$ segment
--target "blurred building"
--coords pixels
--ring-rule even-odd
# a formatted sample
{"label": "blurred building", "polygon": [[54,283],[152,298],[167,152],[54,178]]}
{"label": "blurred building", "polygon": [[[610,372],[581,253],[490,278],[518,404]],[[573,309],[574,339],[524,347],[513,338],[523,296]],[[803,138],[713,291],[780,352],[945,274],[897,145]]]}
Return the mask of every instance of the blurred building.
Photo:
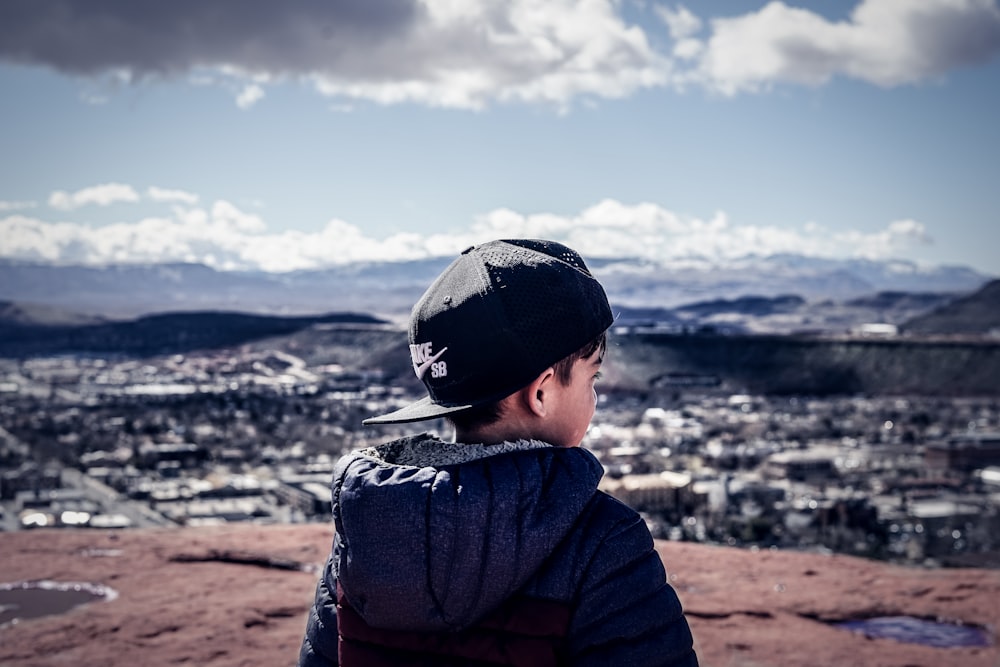
{"label": "blurred building", "polygon": [[689,514],[696,500],[692,490],[691,475],[684,473],[666,471],[654,474],[629,475],[618,479],[605,477],[598,488],[637,510],[648,512],[669,512],[678,511]]}
{"label": "blurred building", "polygon": [[925,452],[925,461],[928,468],[935,471],[953,471],[968,472],[979,469],[1000,465],[1000,432],[992,433],[983,433],[975,432],[952,437],[945,441],[927,445]]}

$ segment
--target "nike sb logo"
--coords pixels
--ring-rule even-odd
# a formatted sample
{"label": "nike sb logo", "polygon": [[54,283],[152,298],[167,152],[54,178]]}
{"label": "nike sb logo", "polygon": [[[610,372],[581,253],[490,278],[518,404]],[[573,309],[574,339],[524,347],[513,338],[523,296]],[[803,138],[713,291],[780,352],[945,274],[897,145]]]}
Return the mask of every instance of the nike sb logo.
{"label": "nike sb logo", "polygon": [[445,347],[433,354],[432,348],[433,344],[429,342],[426,343],[412,344],[409,347],[414,370],[419,379],[423,380],[426,373],[430,370],[432,378],[438,378],[447,376],[447,364],[443,361],[438,361],[443,354],[449,349]]}

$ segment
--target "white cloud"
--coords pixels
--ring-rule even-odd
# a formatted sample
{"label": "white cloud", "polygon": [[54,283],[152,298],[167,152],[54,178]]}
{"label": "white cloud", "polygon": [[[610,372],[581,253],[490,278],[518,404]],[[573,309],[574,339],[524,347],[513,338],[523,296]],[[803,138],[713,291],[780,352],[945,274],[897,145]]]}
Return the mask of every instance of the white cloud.
{"label": "white cloud", "polygon": [[863,0],[851,13],[848,21],[831,22],[815,12],[773,1],[755,13],[711,20],[711,35],[704,44],[697,67],[683,76],[728,95],[765,90],[777,82],[818,86],[839,75],[886,87],[910,84],[937,77],[954,68],[985,62],[1000,52],[1000,12],[994,0]]}
{"label": "white cloud", "polygon": [[147,190],[146,194],[151,199],[158,202],[175,202],[190,205],[195,205],[199,199],[198,195],[183,190],[175,189],[167,189],[154,186],[150,186]]}
{"label": "white cloud", "polygon": [[31,201],[12,201],[0,200],[0,211],[6,211],[21,210],[30,208],[34,208],[37,206],[37,202]]}
{"label": "white cloud", "polygon": [[667,26],[672,39],[680,41],[691,37],[701,30],[703,22],[686,7],[682,5],[679,5],[674,9],[662,6],[657,6],[656,11]]}
{"label": "white cloud", "polygon": [[923,224],[910,219],[893,221],[885,229],[874,233],[864,234],[851,230],[845,231],[834,235],[835,242],[843,246],[851,246],[855,248],[854,256],[870,259],[885,259],[893,256],[893,252],[901,248],[917,245],[926,245],[932,242]]}
{"label": "white cloud", "polygon": [[897,239],[901,239],[912,240],[923,244],[932,243],[923,224],[911,219],[904,219],[891,222],[888,228],[888,232]]}
{"label": "white cloud", "polygon": [[50,194],[48,203],[50,207],[60,210],[69,211],[87,205],[95,205],[106,206],[118,202],[135,202],[139,200],[139,195],[131,186],[118,183],[108,183],[82,189],[72,193],[60,190],[55,191]]}
{"label": "white cloud", "polygon": [[[89,103],[101,103],[122,84],[184,78],[193,85],[217,85],[233,91],[239,108],[248,109],[264,97],[263,82],[309,81],[339,109],[358,101],[382,104],[416,103],[436,107],[480,109],[499,103],[526,102],[569,108],[575,101],[625,97],[643,89],[698,84],[727,95],[764,91],[779,83],[818,86],[839,75],[887,87],[930,80],[955,68],[985,62],[1000,51],[1000,13],[995,0],[861,0],[843,21],[828,20],[803,0],[794,6],[775,0],[756,10],[729,17],[698,17],[685,5],[639,7],[661,20],[643,24],[628,21],[622,0],[343,0],[327,3],[304,0],[248,3],[238,0],[161,4],[156,11],[131,11],[129,2],[80,3],[75,0],[48,0],[5,12],[0,2],[0,61],[49,67],[91,81],[104,80],[107,86],[84,94]],[[662,26],[670,36],[670,46],[659,49],[649,37]],[[240,21],[226,19],[238,11]]]}
{"label": "white cloud", "polygon": [[480,109],[494,102],[551,103],[563,108],[578,96],[621,98],[641,89],[667,84],[670,61],[652,49],[642,28],[625,23],[614,0],[551,0],[542,4],[531,0],[453,3],[448,0],[425,0],[419,3],[424,18],[391,42],[369,44],[365,51],[364,75],[359,77],[353,68],[318,69],[313,79],[318,90],[325,95],[374,101],[380,104],[416,102],[439,107]]}
{"label": "white cloud", "polygon": [[214,203],[211,210],[211,221],[220,225],[224,229],[246,234],[263,233],[266,229],[266,225],[259,216],[244,213],[234,205],[224,200],[219,200]]}
{"label": "white cloud", "polygon": [[[0,256],[6,258],[55,262],[62,262],[67,255],[73,254],[70,247],[80,236],[81,227],[73,223],[51,223],[20,215],[15,215],[0,219]],[[101,261],[95,258],[68,261],[93,262]]]}
{"label": "white cloud", "polygon": [[0,256],[8,258],[94,264],[121,262],[201,262],[219,269],[259,269],[277,271],[320,268],[358,261],[391,261],[455,255],[469,245],[503,237],[537,237],[563,241],[589,257],[629,257],[664,263],[693,257],[723,263],[749,255],[798,254],[818,257],[887,259],[904,255],[913,244],[930,242],[923,224],[913,220],[892,221],[883,229],[871,232],[857,230],[835,231],[813,222],[797,228],[735,224],[721,211],[707,218],[682,216],[653,203],[626,204],[609,198],[569,217],[547,213],[525,214],[501,208],[481,216],[466,229],[426,235],[406,231],[379,240],[344,220],[333,219],[316,232],[295,231],[271,232],[259,216],[246,213],[223,199],[207,207],[176,208],[169,217],[154,217],[97,227],[68,222],[52,223],[20,215],[0,219]]}
{"label": "white cloud", "polygon": [[[88,205],[107,206],[119,202],[134,203],[140,200],[138,192],[130,185],[119,183],[107,183],[69,192],[59,189],[50,194],[48,202],[49,206],[58,210],[69,211]],[[194,206],[198,201],[198,195],[183,190],[162,188],[157,186],[150,186],[146,191],[146,197],[157,202],[172,202]],[[0,210],[6,210],[2,202],[0,202]],[[7,210],[15,207],[8,205]]]}
{"label": "white cloud", "polygon": [[241,109],[248,109],[253,106],[265,96],[264,90],[258,84],[254,83],[245,86],[236,98],[236,104]]}
{"label": "white cloud", "polygon": [[[645,87],[665,85],[670,62],[649,45],[645,30],[623,18],[620,0],[384,0],[346,0],[328,3],[294,0],[277,3],[248,3],[237,0],[162,5],[155,11],[132,11],[126,1],[80,7],[76,0],[53,0],[44,7],[29,2],[19,11],[0,14],[0,60],[48,66],[89,80],[106,72],[124,70],[132,81],[162,80],[177,75],[201,83],[230,86],[235,79],[245,83],[236,99],[241,109],[250,107],[264,96],[260,81],[312,81],[320,92],[343,102],[360,100],[386,104],[413,102],[439,107],[479,109],[493,103],[514,101],[550,103],[565,108],[576,96],[618,98]],[[238,12],[239,22],[225,18]]]}
{"label": "white cloud", "polygon": [[812,222],[799,228],[732,224],[725,212],[718,212],[709,218],[684,217],[651,203],[629,205],[613,200],[605,200],[572,217],[546,215],[523,215],[507,210],[494,211],[480,219],[474,228],[476,235],[475,242],[506,235],[551,238],[564,241],[588,257],[638,257],[658,262],[694,257],[723,262],[750,255],[766,256],[787,253],[818,257],[860,257],[883,260],[903,253],[915,242],[930,243],[923,225],[913,220],[891,222],[884,230],[865,232],[859,230],[835,231]]}

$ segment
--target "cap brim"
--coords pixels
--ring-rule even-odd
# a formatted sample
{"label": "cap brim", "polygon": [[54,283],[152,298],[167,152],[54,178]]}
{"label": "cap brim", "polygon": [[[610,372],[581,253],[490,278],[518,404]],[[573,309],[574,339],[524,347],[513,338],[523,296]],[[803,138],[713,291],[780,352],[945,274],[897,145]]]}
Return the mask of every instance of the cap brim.
{"label": "cap brim", "polygon": [[453,406],[440,405],[432,402],[431,397],[427,396],[419,400],[393,412],[363,420],[362,425],[371,425],[405,423],[422,421],[436,418],[471,408],[473,404]]}

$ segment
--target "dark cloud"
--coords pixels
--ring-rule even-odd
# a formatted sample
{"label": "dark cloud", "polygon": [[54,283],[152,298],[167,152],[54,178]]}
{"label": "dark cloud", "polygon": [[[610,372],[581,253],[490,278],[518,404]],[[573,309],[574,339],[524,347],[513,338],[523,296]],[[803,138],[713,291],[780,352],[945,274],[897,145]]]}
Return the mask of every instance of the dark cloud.
{"label": "dark cloud", "polygon": [[[565,106],[578,96],[624,97],[640,89],[697,82],[727,94],[765,90],[776,81],[820,86],[839,74],[887,87],[920,82],[958,67],[989,61],[1000,49],[1000,13],[995,0],[861,0],[846,21],[831,21],[808,9],[774,1],[744,15],[715,20],[697,59],[675,62],[655,48],[642,29],[625,21],[620,0],[569,0],[485,2],[474,0],[426,5],[418,0],[0,0],[0,62],[51,67],[66,74],[85,76],[123,70],[136,79],[177,76],[196,70],[237,75],[264,75],[273,78],[308,76],[323,95],[372,100],[386,104],[415,101],[442,107],[481,108],[494,101],[540,101]],[[236,101],[245,108],[264,95],[259,86],[248,86]]]}
{"label": "dark cloud", "polygon": [[[651,49],[643,32],[627,24],[618,12],[618,0],[551,0],[540,5],[534,0],[480,1],[429,4],[413,0],[0,0],[0,62],[47,66],[69,75],[89,76],[125,70],[135,79],[164,77],[192,72],[278,78],[307,77],[323,95],[372,100],[386,104],[415,101],[442,107],[482,108],[494,100],[540,101],[564,106],[578,94],[621,97],[639,88],[665,84],[665,60]],[[263,91],[246,87],[237,102],[241,107],[251,105]]]}
{"label": "dark cloud", "polygon": [[1000,10],[988,0],[972,7],[948,7],[936,12],[915,12],[908,17],[910,30],[920,59],[928,73],[934,75],[941,74],[954,67],[981,64],[991,60],[1000,50]]}
{"label": "dark cloud", "polygon": [[3,0],[0,4],[0,60],[22,64],[41,65],[74,75],[91,75],[114,69],[125,69],[137,76],[179,74],[196,67],[232,66],[244,70],[276,75],[334,71],[345,66],[363,77],[366,63],[357,55],[361,49],[388,44],[407,35],[422,16],[414,0],[98,0]]}

